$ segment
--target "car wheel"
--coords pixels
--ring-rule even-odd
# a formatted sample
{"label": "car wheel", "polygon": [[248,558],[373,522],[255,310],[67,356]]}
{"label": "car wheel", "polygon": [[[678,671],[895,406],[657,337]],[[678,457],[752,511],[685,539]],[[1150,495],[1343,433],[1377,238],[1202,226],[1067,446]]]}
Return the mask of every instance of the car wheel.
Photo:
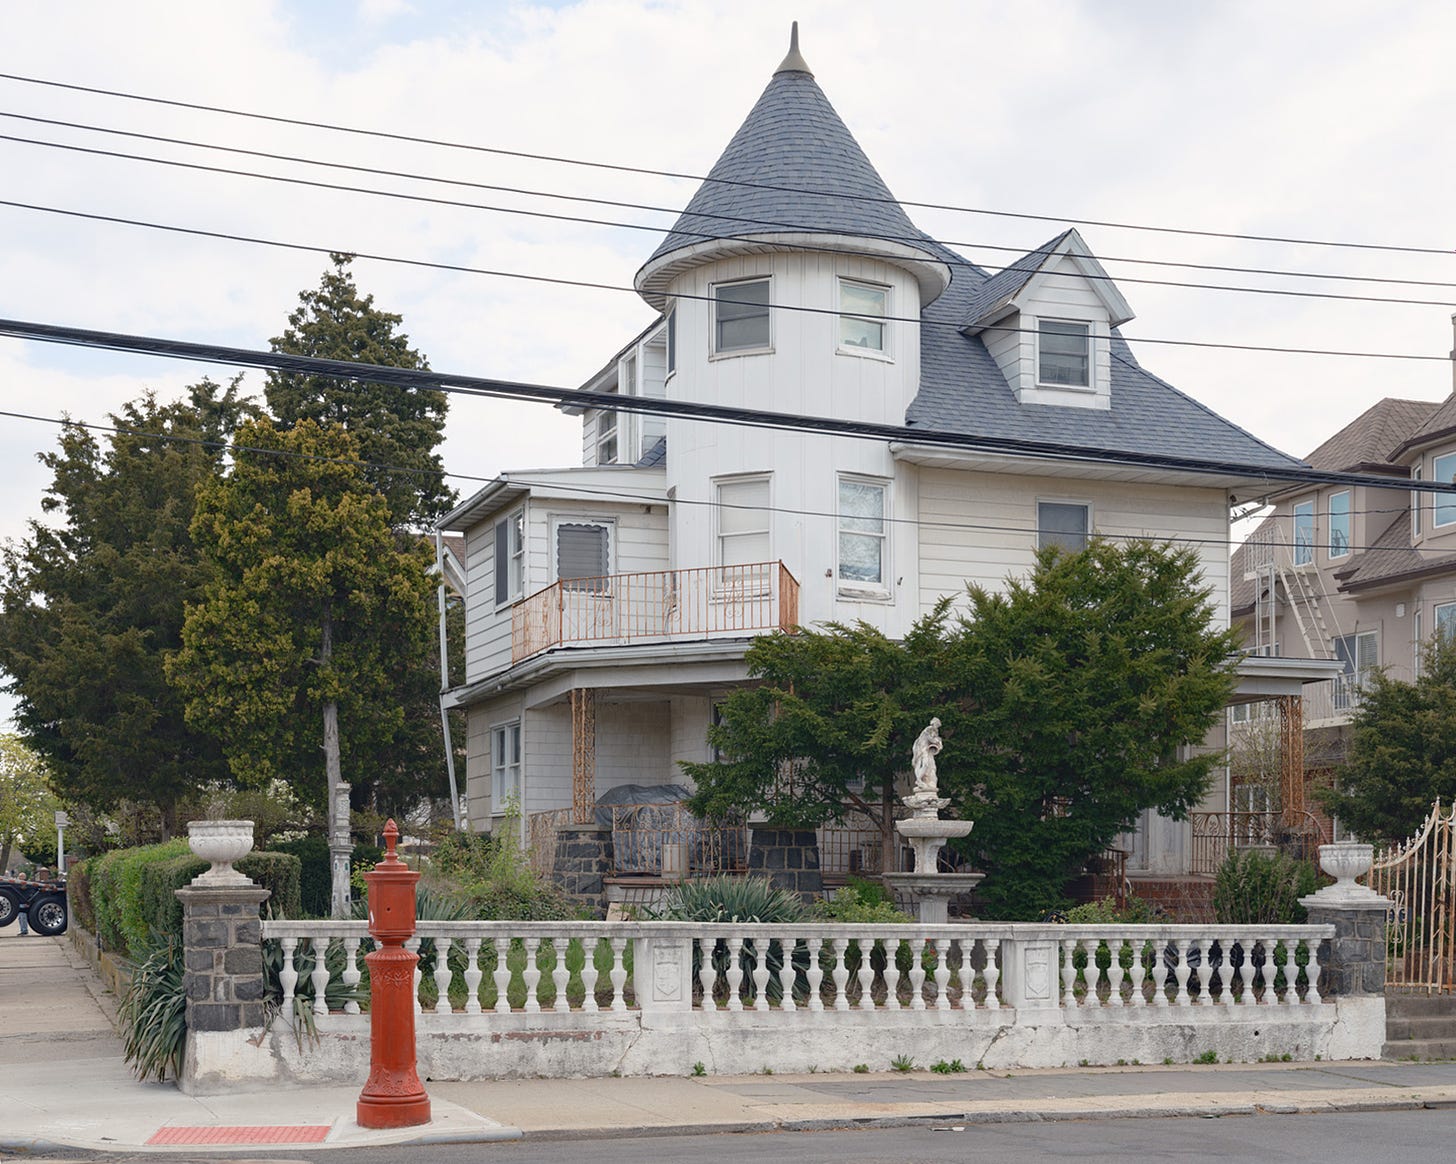
{"label": "car wheel", "polygon": [[0,890],[0,928],[7,926],[16,920],[19,911],[17,901],[10,892]]}
{"label": "car wheel", "polygon": [[46,936],[54,936],[66,931],[68,919],[65,899],[57,896],[44,896],[33,901],[29,910],[29,921],[32,928],[39,934]]}

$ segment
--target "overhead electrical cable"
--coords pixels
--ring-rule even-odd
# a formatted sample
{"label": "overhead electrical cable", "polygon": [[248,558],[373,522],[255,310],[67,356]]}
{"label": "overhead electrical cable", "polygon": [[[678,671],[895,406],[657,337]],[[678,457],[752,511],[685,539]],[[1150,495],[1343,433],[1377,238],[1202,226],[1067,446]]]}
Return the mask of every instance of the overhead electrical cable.
{"label": "overhead electrical cable", "polygon": [[[354,458],[327,457],[291,450],[261,447],[202,437],[10,411],[0,409],[0,417],[32,421],[62,427],[211,448],[236,456],[240,454],[334,464],[345,464],[392,474],[413,476],[436,475],[434,471]],[[593,486],[566,479],[543,479],[533,472],[531,484],[620,503],[669,505],[668,498],[656,494]],[[956,521],[887,515],[879,519],[889,525],[936,530],[952,530],[1035,535],[1041,531],[1035,526]],[[798,507],[720,501],[716,499],[675,497],[670,504],[719,510],[726,509],[838,520],[839,512]],[[1185,535],[1170,535],[1153,539],[1192,546],[1239,547],[1243,540]],[[502,477],[444,471],[440,476],[487,485]],[[1095,536],[1114,541],[1147,541],[1147,534],[1114,533],[1098,530]],[[1309,543],[1262,538],[1259,544],[1277,548],[1295,548]],[[1353,513],[1410,512],[1406,510],[1360,510]],[[1351,545],[1351,552],[1361,552],[1379,547]],[[624,468],[629,466],[614,465],[603,467]]]}
{"label": "overhead electrical cable", "polygon": [[925,201],[905,200],[839,192],[833,194],[784,185],[717,178],[711,176],[480,145],[230,108],[0,72],[0,79],[133,101],[378,139],[566,165],[745,188],[787,192],[865,202],[1054,223],[1072,223],[1123,230],[1292,245],[1450,256],[1454,248],[1399,245],[1195,229],[1092,219],[1074,215],[1052,215],[996,210]]}
{"label": "overhead electrical cable", "polygon": [[[325,190],[464,209],[666,235],[677,234],[700,241],[740,241],[744,235],[714,233],[475,202],[240,169],[1,134],[0,140],[104,157]],[[1045,274],[1088,281],[1105,281],[1262,295],[1421,306],[1456,307],[1456,301],[1439,301],[1291,289],[1192,283],[1184,281],[1052,271]],[[541,197],[671,213],[678,211],[594,198],[550,193],[466,182],[460,185]],[[940,241],[922,235],[878,236],[880,240],[923,249],[927,243],[948,250],[952,247],[990,249],[1023,255],[1021,248]],[[812,230],[801,223],[694,212],[695,217],[715,218],[753,228],[791,232]],[[885,258],[883,254],[845,247],[795,241],[795,250],[854,257]],[[931,260],[948,266],[969,268],[984,277],[984,269],[963,257],[935,254]],[[1156,260],[1110,260],[1156,264]]]}
{"label": "overhead electrical cable", "polygon": [[[356,258],[422,268],[637,295],[636,287],[585,280],[579,280],[393,256],[355,250],[346,247],[299,244],[225,232],[213,231],[0,199],[0,206],[189,235],[318,254],[346,253]],[[1284,354],[1450,363],[1449,356],[1431,354],[1374,352],[1340,349],[1300,348],[1122,335],[1118,337],[1128,343]],[[961,323],[925,319],[919,316],[876,316],[877,321],[914,323],[920,326],[961,331]],[[769,303],[770,310],[834,316],[845,314],[838,309],[803,305]],[[994,323],[984,330],[1007,334],[1032,333],[1037,329]],[[676,292],[671,299],[716,302],[713,296]]]}
{"label": "overhead electrical cable", "polygon": [[[682,208],[409,172],[319,159],[1,111],[0,117],[167,144],[315,167],[420,182],[679,216]],[[1292,278],[1456,289],[1456,282],[1197,263],[1098,254],[1101,262]],[[1456,306],[1450,302],[1342,295],[1121,276],[1097,276],[1051,271],[1043,273],[1073,278],[1106,278],[1112,281],[1196,289],[1348,299],[1429,306]],[[1,140],[150,163],[217,170],[182,161],[2,134]],[[1017,247],[972,241],[935,239],[940,247],[1011,253],[1019,257],[1036,251],[1036,247]],[[802,224],[750,219],[695,209],[693,217],[797,231],[810,229]],[[419,200],[406,192],[318,183],[321,188],[406,200]],[[220,169],[222,173],[264,180],[290,181],[294,180],[254,171]],[[884,257],[843,247],[814,247],[825,252],[857,257]],[[628,223],[601,223],[597,220],[581,219],[589,223],[656,231],[660,228]],[[893,236],[891,240],[912,245],[922,243],[930,236]],[[699,240],[727,240],[738,236],[690,233]],[[962,258],[951,266],[964,266],[982,273],[983,266]],[[451,203],[460,206],[494,211],[500,207]]]}
{"label": "overhead electrical cable", "polygon": [[[1389,477],[1295,467],[1257,466],[1242,462],[1125,450],[1094,450],[1080,445],[1026,438],[996,437],[812,415],[766,411],[679,400],[648,398],[429,371],[418,371],[361,363],[0,318],[0,336],[216,364],[386,384],[472,396],[527,400],[620,412],[641,413],[749,427],[791,430],[918,446],[963,450],[991,455],[1120,466],[1256,480],[1272,486],[1278,483],[1343,484],[1390,488]],[[1456,483],[1426,482],[1421,492],[1456,494]]]}

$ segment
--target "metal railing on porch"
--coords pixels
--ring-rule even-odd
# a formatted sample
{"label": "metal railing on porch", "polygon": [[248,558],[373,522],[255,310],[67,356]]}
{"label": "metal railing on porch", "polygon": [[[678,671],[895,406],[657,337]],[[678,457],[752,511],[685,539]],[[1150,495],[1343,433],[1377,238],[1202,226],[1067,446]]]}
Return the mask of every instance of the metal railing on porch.
{"label": "metal railing on porch", "polygon": [[1444,813],[1438,799],[1422,828],[1405,842],[1377,853],[1367,880],[1369,887],[1392,901],[1387,924],[1387,985],[1438,993],[1456,992],[1456,805]]}
{"label": "metal railing on porch", "polygon": [[1318,845],[1330,841],[1323,824],[1309,811],[1299,812],[1291,823],[1286,823],[1281,811],[1257,812],[1197,812],[1190,814],[1192,829],[1192,847],[1189,870],[1194,874],[1215,874],[1230,852],[1243,848],[1266,847],[1279,848],[1301,858],[1316,859]]}
{"label": "metal railing on porch", "polygon": [[749,634],[775,630],[790,631],[797,625],[799,584],[781,561],[741,565],[620,574],[562,580],[518,602],[512,609],[512,659],[515,663],[551,648],[567,644],[613,645],[639,641]]}

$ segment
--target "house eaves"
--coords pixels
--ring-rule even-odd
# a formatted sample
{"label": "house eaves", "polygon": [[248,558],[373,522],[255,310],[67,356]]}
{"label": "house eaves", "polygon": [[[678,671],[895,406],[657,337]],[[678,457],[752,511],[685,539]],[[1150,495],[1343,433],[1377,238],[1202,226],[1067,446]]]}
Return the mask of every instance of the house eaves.
{"label": "house eaves", "polygon": [[640,466],[628,464],[514,471],[501,475],[442,518],[438,525],[441,530],[465,531],[485,517],[527,497],[590,503],[666,505],[666,470],[660,466]]}

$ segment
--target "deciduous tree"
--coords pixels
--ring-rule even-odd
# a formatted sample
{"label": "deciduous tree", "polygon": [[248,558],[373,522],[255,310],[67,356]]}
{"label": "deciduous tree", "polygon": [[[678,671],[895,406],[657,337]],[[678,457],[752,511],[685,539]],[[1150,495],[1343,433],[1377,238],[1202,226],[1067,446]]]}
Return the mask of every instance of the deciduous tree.
{"label": "deciduous tree", "polygon": [[42,759],[16,735],[0,735],[0,874],[8,869],[12,850],[16,847],[33,854],[42,850],[44,841],[55,839],[55,812],[62,806],[51,787]]}

